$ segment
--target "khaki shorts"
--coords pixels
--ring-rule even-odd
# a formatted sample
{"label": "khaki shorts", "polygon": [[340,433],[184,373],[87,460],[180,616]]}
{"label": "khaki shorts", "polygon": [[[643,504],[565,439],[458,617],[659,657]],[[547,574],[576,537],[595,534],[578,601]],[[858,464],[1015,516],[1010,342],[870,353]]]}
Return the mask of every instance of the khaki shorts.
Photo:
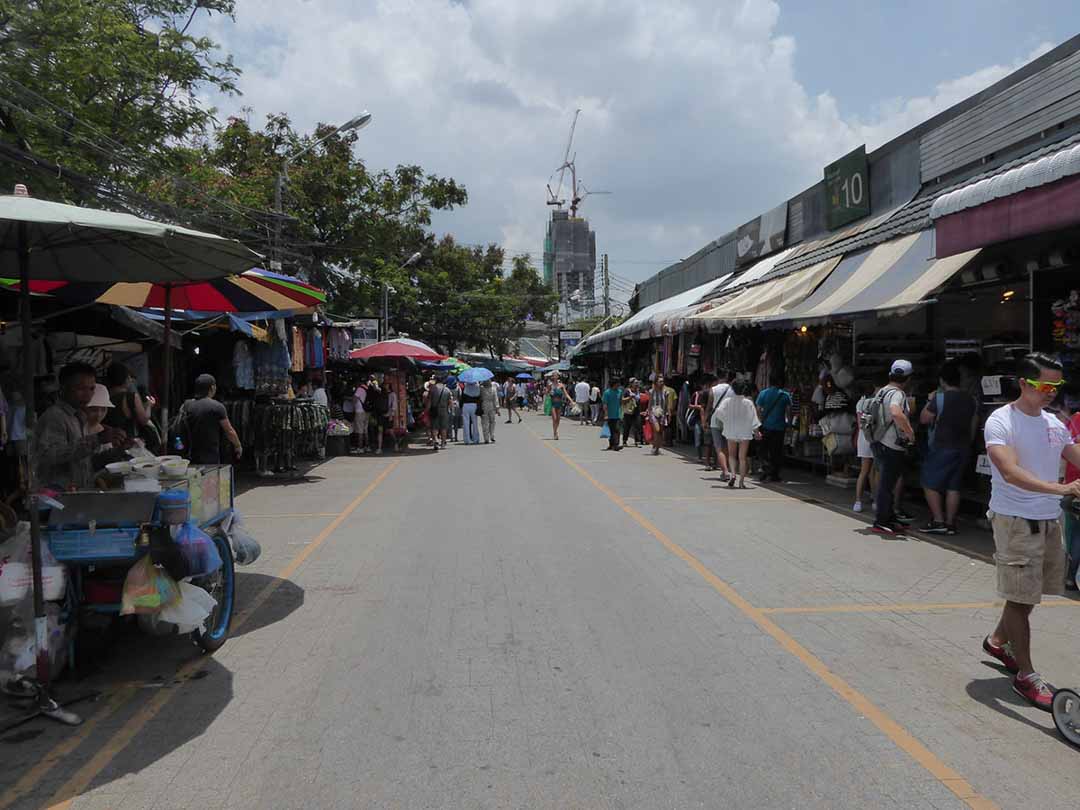
{"label": "khaki shorts", "polygon": [[1035,605],[1040,603],[1042,595],[1059,595],[1063,593],[1066,564],[1060,520],[1034,521],[1040,531],[1033,533],[1028,519],[996,514],[989,511],[994,537],[998,596],[1008,601],[1020,604]]}

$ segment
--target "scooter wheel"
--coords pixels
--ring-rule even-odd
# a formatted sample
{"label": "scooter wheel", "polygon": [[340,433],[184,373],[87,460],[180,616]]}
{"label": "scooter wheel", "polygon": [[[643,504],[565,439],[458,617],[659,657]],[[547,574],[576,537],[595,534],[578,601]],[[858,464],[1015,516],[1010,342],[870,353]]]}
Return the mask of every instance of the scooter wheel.
{"label": "scooter wheel", "polygon": [[1080,694],[1071,689],[1064,688],[1056,691],[1052,703],[1052,714],[1055,725],[1062,736],[1070,743],[1075,746],[1080,747]]}

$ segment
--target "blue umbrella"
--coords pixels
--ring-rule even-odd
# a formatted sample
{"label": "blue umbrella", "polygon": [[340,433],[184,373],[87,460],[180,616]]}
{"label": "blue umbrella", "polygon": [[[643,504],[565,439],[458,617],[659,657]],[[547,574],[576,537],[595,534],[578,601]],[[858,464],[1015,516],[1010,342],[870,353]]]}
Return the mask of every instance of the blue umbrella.
{"label": "blue umbrella", "polygon": [[533,380],[533,375],[529,373],[523,373],[516,374],[516,379],[523,380]]}
{"label": "blue umbrella", "polygon": [[475,367],[466,370],[459,375],[459,379],[465,383],[480,383],[491,379],[495,376],[491,371],[485,368]]}

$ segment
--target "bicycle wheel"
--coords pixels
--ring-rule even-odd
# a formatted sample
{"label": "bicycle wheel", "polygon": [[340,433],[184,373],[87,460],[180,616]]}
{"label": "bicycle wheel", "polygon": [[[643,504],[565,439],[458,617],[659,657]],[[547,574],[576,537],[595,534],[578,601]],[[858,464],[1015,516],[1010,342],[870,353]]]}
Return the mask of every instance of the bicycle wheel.
{"label": "bicycle wheel", "polygon": [[1075,746],[1080,747],[1080,694],[1073,690],[1065,688],[1057,690],[1054,696],[1052,704],[1052,714],[1055,725],[1062,736],[1069,742]]}
{"label": "bicycle wheel", "polygon": [[235,590],[235,576],[234,561],[230,544],[226,535],[219,529],[215,529],[212,536],[222,560],[222,565],[216,572],[204,577],[194,578],[192,582],[207,591],[216,601],[216,605],[204,625],[206,629],[202,631],[197,630],[192,633],[192,640],[207,653],[216,652],[227,640],[233,614]]}

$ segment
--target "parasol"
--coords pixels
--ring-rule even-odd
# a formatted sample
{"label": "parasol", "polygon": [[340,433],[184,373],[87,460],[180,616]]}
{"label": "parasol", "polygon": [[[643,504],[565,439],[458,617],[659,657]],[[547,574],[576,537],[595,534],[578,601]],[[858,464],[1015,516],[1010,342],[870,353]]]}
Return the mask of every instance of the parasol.
{"label": "parasol", "polygon": [[[21,288],[21,316],[24,358],[29,356],[32,345],[31,280],[66,282],[152,282],[164,284],[167,313],[174,287],[241,273],[262,258],[237,241],[173,225],[145,220],[126,214],[84,208],[30,198],[21,184],[12,196],[0,196],[0,275],[18,275]],[[77,716],[62,709],[48,694],[50,680],[47,626],[43,599],[41,541],[34,463],[28,469],[28,511],[30,517],[39,713],[69,723],[81,722]],[[23,362],[27,447],[33,446],[35,416],[33,364]],[[165,350],[166,373],[171,363],[171,352]],[[166,317],[166,344],[171,325]]]}
{"label": "parasol", "polygon": [[458,379],[466,383],[480,383],[492,379],[494,375],[491,371],[485,368],[469,368],[458,375]]}
{"label": "parasol", "polygon": [[391,340],[385,340],[350,352],[350,359],[366,361],[376,359],[408,359],[416,361],[441,361],[446,359],[446,355],[439,354],[433,348],[419,341],[406,338],[398,338]]}
{"label": "parasol", "polygon": [[[326,293],[294,278],[259,269],[247,269],[243,274],[172,287],[169,303],[173,310],[191,310],[214,313],[280,311],[306,308],[325,304]],[[46,294],[71,305],[97,303],[134,308],[165,308],[168,283],[156,282],[107,282],[99,283],[44,280],[31,280],[30,291],[35,294]],[[19,280],[0,278],[0,285],[19,290]]]}

